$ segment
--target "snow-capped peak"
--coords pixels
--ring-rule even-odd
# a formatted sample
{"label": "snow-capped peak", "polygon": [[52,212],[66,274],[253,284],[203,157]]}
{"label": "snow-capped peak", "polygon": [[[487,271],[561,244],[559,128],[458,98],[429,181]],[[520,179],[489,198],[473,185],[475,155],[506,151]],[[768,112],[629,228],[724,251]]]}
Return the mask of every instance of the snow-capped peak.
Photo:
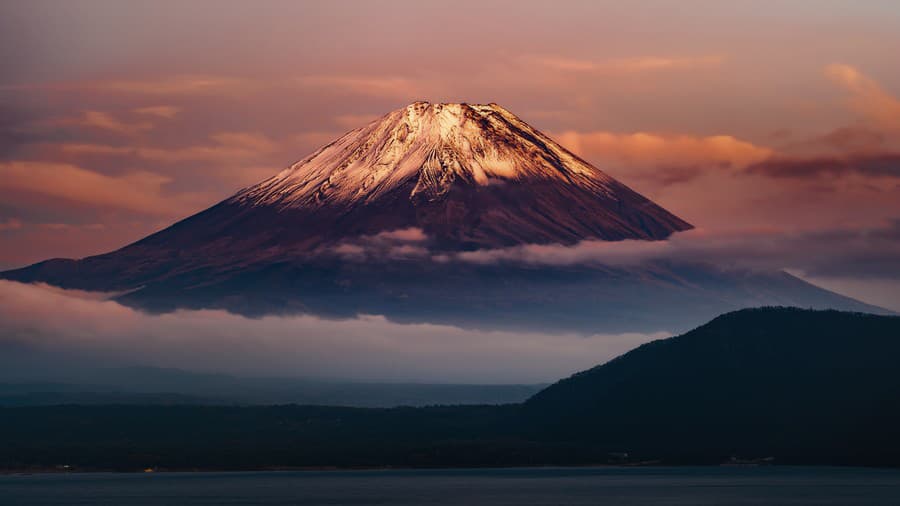
{"label": "snow-capped peak", "polygon": [[237,193],[230,201],[246,205],[263,205],[285,208],[331,206],[343,207],[352,203],[369,203],[395,191],[405,191],[410,198],[440,199],[455,184],[485,186],[493,183],[529,180],[555,180],[559,183],[573,185],[614,199],[615,180],[583,161],[497,104],[480,104],[416,102],[346,134],[266,181]]}

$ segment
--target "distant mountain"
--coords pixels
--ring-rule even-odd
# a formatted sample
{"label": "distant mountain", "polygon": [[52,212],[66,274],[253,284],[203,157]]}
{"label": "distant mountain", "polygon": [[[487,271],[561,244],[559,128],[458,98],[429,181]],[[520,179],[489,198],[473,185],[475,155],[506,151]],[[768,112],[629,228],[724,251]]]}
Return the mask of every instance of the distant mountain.
{"label": "distant mountain", "polygon": [[727,314],[681,336],[648,343],[609,362],[556,383],[531,398],[524,404],[525,416],[540,438],[575,440],[644,454],[671,455],[714,455],[729,451],[743,456],[797,458],[835,460],[863,454],[874,456],[900,453],[900,369],[896,366],[900,351],[900,317],[788,308],[748,309]]}
{"label": "distant mountain", "polygon": [[69,288],[126,293],[117,300],[153,311],[218,307],[245,314],[304,313],[338,316],[376,313],[398,320],[516,328],[563,328],[598,331],[683,330],[725,311],[766,304],[872,311],[880,310],[813,286],[785,274],[724,271],[711,266],[664,263],[637,267],[550,267],[508,264],[474,265],[447,259],[451,253],[538,244],[572,245],[585,240],[661,240],[692,226],[579,158],[499,105],[439,104],[416,102],[348,133],[276,175],[170,227],[116,251],[79,260],[55,259],[0,274],[0,278],[29,282],[39,281]]}

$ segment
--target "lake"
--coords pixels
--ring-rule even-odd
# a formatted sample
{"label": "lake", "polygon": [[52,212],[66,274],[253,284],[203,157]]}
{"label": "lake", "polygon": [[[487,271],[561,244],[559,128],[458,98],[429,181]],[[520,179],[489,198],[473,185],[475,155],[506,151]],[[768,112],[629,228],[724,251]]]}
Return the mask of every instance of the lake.
{"label": "lake", "polygon": [[529,468],[525,469],[406,470],[256,472],[221,473],[217,472],[132,474],[96,473],[13,475],[0,476],[0,502],[4,505],[75,505],[82,504],[127,505],[416,505],[590,505],[598,504],[671,505],[820,505],[841,504],[864,505],[900,505],[900,470],[826,467],[772,467]]}

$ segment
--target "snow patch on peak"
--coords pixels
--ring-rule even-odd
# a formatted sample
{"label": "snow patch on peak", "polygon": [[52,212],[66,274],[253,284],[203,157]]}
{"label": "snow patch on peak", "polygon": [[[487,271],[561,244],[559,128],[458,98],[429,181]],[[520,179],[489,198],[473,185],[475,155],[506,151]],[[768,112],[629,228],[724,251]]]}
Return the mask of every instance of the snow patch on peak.
{"label": "snow patch on peak", "polygon": [[455,185],[484,186],[496,181],[553,180],[563,184],[578,185],[614,199],[614,180],[569,152],[549,138],[497,104],[440,103],[414,102],[363,127],[353,130],[271,178],[239,193],[229,200],[247,205],[266,205],[281,208],[335,206],[371,203],[402,188],[409,188],[407,198],[439,199]]}

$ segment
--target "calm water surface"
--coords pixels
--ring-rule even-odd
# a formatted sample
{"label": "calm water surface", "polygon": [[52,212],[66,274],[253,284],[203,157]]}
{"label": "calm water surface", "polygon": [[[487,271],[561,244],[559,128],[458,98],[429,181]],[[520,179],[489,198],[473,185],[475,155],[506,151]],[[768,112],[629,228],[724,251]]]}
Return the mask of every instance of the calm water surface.
{"label": "calm water surface", "polygon": [[788,467],[749,468],[565,468],[466,470],[204,473],[109,474],[48,474],[0,476],[0,505],[66,505],[89,504],[118,505],[430,505],[582,505],[609,504],[662,505],[845,505],[900,505],[900,471],[879,469]]}

